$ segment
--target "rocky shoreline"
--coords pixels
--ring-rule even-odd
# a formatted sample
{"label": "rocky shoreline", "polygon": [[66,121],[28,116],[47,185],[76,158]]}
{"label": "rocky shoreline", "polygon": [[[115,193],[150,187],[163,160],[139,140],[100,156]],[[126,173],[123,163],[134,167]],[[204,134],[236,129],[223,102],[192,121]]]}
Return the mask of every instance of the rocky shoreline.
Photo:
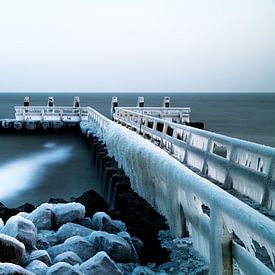
{"label": "rocky shoreline", "polygon": [[[109,204],[93,190],[88,191],[72,201],[68,202],[63,199],[50,199],[48,203],[44,203],[36,208],[30,204],[25,204],[17,208],[8,208],[1,204],[0,209],[0,274],[111,274],[189,274],[188,269],[198,270],[194,274],[207,274],[207,270],[197,254],[184,263],[183,259],[187,257],[186,250],[191,248],[191,240],[175,239],[171,237],[164,219],[134,192],[130,195],[125,186],[120,191],[121,200],[116,211],[109,211]],[[162,243],[165,248],[161,247],[160,239]],[[181,272],[186,269],[186,273]],[[118,216],[121,220],[116,219]]]}

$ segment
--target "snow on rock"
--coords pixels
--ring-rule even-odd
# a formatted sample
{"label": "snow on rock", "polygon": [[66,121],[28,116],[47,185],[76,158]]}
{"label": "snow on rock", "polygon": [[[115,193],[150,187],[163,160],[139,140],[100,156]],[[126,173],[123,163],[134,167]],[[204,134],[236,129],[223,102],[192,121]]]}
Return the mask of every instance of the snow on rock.
{"label": "snow on rock", "polygon": [[1,230],[4,226],[4,223],[1,217],[0,220],[0,232]]}
{"label": "snow on rock", "polygon": [[59,275],[63,274],[70,275],[81,275],[81,273],[78,269],[77,266],[73,266],[67,263],[63,262],[59,262],[51,266],[48,270],[46,274],[47,275]]}
{"label": "snow on rock", "polygon": [[36,275],[44,275],[46,274],[49,267],[43,262],[39,260],[34,260],[28,264],[25,269],[29,271],[34,273]]}
{"label": "snow on rock", "polygon": [[25,269],[18,265],[10,263],[0,263],[0,274],[3,275],[36,275],[36,274]]}
{"label": "snow on rock", "polygon": [[86,275],[95,274],[108,275],[112,274],[113,275],[120,275],[122,274],[112,259],[104,251],[100,251],[102,252],[99,252],[94,256],[82,264],[80,266],[80,270]]}
{"label": "snow on rock", "polygon": [[29,262],[36,260],[38,260],[44,263],[48,266],[50,266],[52,263],[51,259],[47,251],[45,250],[37,250],[33,251],[30,255],[28,259]]}
{"label": "snow on rock", "polygon": [[56,204],[55,208],[54,209],[55,218],[55,222],[57,225],[61,225],[68,222],[71,222],[79,220],[85,216],[85,208],[82,204],[74,202],[70,203],[62,204]]}
{"label": "snow on rock", "polygon": [[75,236],[68,239],[64,242],[65,249],[67,249],[64,251],[70,251],[74,252],[80,257],[82,261],[85,261],[96,254],[96,252],[97,252],[95,247],[94,244],[90,243],[86,238],[78,236]]}
{"label": "snow on rock", "polygon": [[31,251],[35,249],[36,243],[37,230],[33,223],[30,221],[26,219],[19,216],[14,216],[10,218],[9,218],[4,227],[2,228],[1,233],[8,235],[17,239],[22,242],[25,246],[27,251]]}
{"label": "snow on rock", "polygon": [[92,219],[92,227],[94,230],[105,231],[109,233],[116,233],[127,230],[126,226],[122,221],[116,220],[112,220],[111,217],[104,212],[98,212],[96,213],[95,213]]}
{"label": "snow on rock", "polygon": [[[142,275],[140,274],[147,275],[152,275],[157,274],[148,267],[144,266],[137,266],[133,271],[131,274],[132,275]],[[164,274],[166,274],[165,272]]]}
{"label": "snow on rock", "polygon": [[89,235],[94,231],[81,225],[69,222],[69,223],[64,224],[58,229],[57,234],[56,234],[59,241],[59,242],[63,242],[67,239],[74,236],[79,236],[84,237]]}
{"label": "snow on rock", "polygon": [[95,245],[98,251],[105,251],[114,261],[119,262],[130,262],[134,260],[132,257],[132,250],[128,242],[123,238],[116,235],[101,231],[94,231],[89,237],[89,241],[94,245]]}
{"label": "snow on rock", "polygon": [[131,237],[129,233],[125,231],[121,232],[120,232],[116,235],[120,237],[121,237],[125,240],[126,240],[129,245],[131,249],[131,256],[132,262],[139,262],[139,258],[137,252],[133,243],[132,242]]}
{"label": "snow on rock", "polygon": [[71,251],[70,251],[59,254],[55,257],[54,262],[54,263],[61,262],[65,262],[72,265],[81,264],[82,264],[82,261],[79,256],[75,253]]}
{"label": "snow on rock", "polygon": [[8,262],[16,264],[22,264],[25,262],[26,254],[25,247],[23,243],[14,238],[7,235],[1,234],[0,235],[0,262]]}
{"label": "snow on rock", "polygon": [[54,206],[51,204],[47,203],[43,203],[27,216],[26,218],[33,222],[36,227],[38,230],[43,229],[48,230],[52,229],[52,223],[54,214],[53,209],[54,211]]}
{"label": "snow on rock", "polygon": [[36,245],[38,249],[46,250],[50,247],[55,245],[59,243],[58,242],[57,234],[55,231],[49,230],[39,230],[37,236],[37,240]]}
{"label": "snow on rock", "polygon": [[60,244],[58,244],[48,248],[47,251],[51,258],[52,259],[53,259],[58,255],[64,252],[68,251],[64,243]]}

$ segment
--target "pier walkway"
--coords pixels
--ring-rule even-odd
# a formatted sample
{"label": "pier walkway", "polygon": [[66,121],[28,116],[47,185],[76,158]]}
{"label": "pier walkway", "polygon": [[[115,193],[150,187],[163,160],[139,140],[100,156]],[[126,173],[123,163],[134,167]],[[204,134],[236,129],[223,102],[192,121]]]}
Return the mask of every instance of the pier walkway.
{"label": "pier walkway", "polygon": [[[16,107],[16,120],[12,122],[23,127],[29,123],[57,122],[64,123],[80,123],[82,132],[88,136],[93,135],[100,137],[106,144],[110,155],[116,159],[130,178],[133,189],[161,212],[167,218],[171,231],[177,236],[192,235],[194,248],[210,263],[210,274],[233,274],[233,262],[245,274],[273,274],[274,270],[275,244],[275,222],[241,201],[224,190],[234,190],[238,194],[249,199],[272,216],[275,209],[275,149],[265,146],[229,137],[183,125],[190,122],[190,108],[173,108],[166,106],[159,108],[146,108],[140,99],[138,107],[118,107],[117,100],[112,100],[112,121],[90,107],[74,107],[34,106]],[[4,127],[10,127],[11,120],[2,122]]]}

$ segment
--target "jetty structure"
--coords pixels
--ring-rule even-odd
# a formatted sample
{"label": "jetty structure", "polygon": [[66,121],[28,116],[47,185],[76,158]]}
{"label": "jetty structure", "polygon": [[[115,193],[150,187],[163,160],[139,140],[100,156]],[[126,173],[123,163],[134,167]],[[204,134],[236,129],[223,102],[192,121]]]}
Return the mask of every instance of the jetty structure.
{"label": "jetty structure", "polygon": [[32,130],[36,128],[60,128],[66,125],[79,125],[83,134],[88,138],[98,137],[106,146],[109,156],[113,157],[129,178],[133,189],[166,217],[171,231],[177,237],[191,236],[194,248],[209,262],[210,274],[233,274],[235,265],[244,274],[275,274],[275,149],[270,147],[229,137],[201,129],[203,125],[190,122],[190,108],[171,108],[170,97],[164,97],[163,107],[146,107],[143,96],[138,98],[137,107],[120,107],[117,96],[112,98],[111,109],[111,120],[90,107],[81,107],[79,98],[75,97],[72,108],[55,106],[53,98],[49,98],[47,106],[31,106],[29,98],[25,97],[23,106],[15,106],[15,119],[2,120],[2,128],[9,129],[14,128],[18,130],[25,129]]}

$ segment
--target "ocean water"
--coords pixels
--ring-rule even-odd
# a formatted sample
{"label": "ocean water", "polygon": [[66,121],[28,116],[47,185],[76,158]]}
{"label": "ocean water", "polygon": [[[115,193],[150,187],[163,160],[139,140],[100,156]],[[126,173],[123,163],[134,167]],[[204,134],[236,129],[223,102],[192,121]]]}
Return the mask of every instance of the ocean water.
{"label": "ocean water", "polygon": [[[16,206],[28,202],[38,204],[52,197],[61,197],[68,198],[78,195],[91,188],[101,193],[102,189],[95,166],[83,141],[77,134],[63,135],[52,134],[48,135],[12,135],[0,134],[0,201],[9,206]],[[14,105],[22,105],[24,96],[29,95],[32,106],[46,105],[48,96],[54,96],[56,105],[61,106],[71,106],[74,96],[80,96],[82,106],[90,106],[109,117],[111,100],[112,96],[118,96],[120,106],[136,106],[138,96],[145,96],[145,106],[161,106],[164,95],[170,95],[172,106],[185,107],[191,107],[191,121],[203,121],[207,130],[275,147],[275,94],[266,94],[204,93],[199,94],[195,93],[145,93],[115,93],[67,94],[63,93],[49,94],[44,93],[34,94],[28,94],[0,93],[0,118],[14,118]]]}

